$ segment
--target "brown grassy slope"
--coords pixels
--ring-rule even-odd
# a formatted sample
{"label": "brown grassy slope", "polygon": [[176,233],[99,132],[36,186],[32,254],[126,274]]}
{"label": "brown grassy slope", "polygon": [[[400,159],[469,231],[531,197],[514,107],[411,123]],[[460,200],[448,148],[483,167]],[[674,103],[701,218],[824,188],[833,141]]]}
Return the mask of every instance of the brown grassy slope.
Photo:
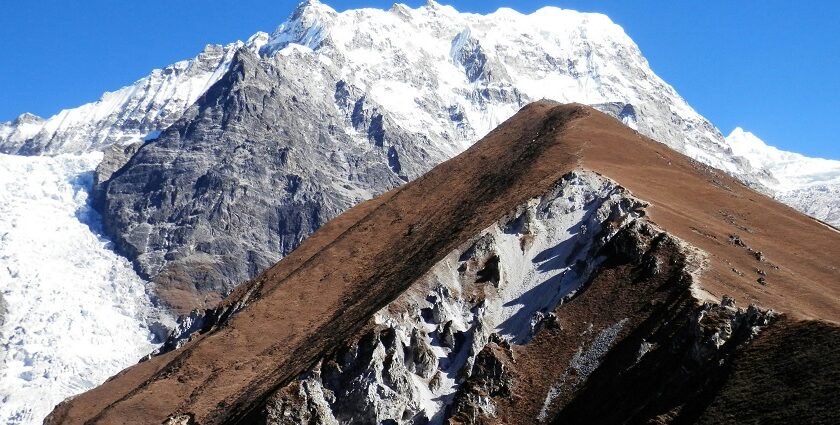
{"label": "brown grassy slope", "polygon": [[[642,137],[611,118],[584,106],[539,102],[526,107],[472,148],[413,182],[347,212],[317,232],[295,252],[249,284],[259,286],[255,300],[223,328],[202,336],[182,349],[128,369],[114,379],[56,408],[53,423],[81,423],[91,419],[103,423],[159,423],[175,412],[189,413],[201,424],[223,423],[243,418],[274,389],[288,382],[347,336],[357,331],[375,311],[387,304],[453,248],[529,198],[540,195],[567,172],[580,167],[597,171],[619,182],[652,204],[653,219],[662,227],[711,253],[713,266],[703,279],[714,294],[730,293],[743,302],[750,301],[805,317],[839,321],[836,258],[840,250],[840,234],[743,186],[732,179],[698,165],[658,143]],[[757,261],[742,247],[728,244],[730,233],[739,233],[748,245],[763,252],[779,271]],[[768,286],[757,285],[752,267],[767,268]],[[747,275],[743,278],[729,270],[734,267]],[[233,294],[233,300],[245,292],[245,288]]]}
{"label": "brown grassy slope", "polygon": [[[703,274],[702,286],[718,298],[724,294],[734,296],[741,304],[754,303],[785,312],[796,319],[819,319],[840,322],[840,232],[750,189],[722,172],[702,165],[661,145],[649,142],[639,135],[633,135],[605,114],[592,113],[588,118],[574,123],[564,134],[567,143],[582,146],[583,167],[604,174],[631,190],[635,196],[652,203],[651,219],[661,227],[710,254],[711,268]],[[729,242],[732,235],[738,235],[746,247]],[[766,273],[766,285],[758,284],[759,270]],[[760,262],[750,250],[761,252],[766,260]]]}

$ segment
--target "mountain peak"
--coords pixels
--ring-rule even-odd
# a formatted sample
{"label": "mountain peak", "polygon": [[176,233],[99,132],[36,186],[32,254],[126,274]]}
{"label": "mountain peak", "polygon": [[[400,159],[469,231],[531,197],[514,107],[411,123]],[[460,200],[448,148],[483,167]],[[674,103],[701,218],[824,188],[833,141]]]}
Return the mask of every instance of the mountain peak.
{"label": "mountain peak", "polygon": [[39,123],[45,120],[41,117],[37,115],[27,112],[20,115],[14,120],[14,124],[17,125],[28,123]]}
{"label": "mountain peak", "polygon": [[317,0],[308,0],[299,4],[286,22],[280,25],[265,43],[265,49],[269,54],[281,50],[290,44],[299,44],[314,49],[327,37],[330,21],[337,16],[337,12],[329,6],[324,4]]}
{"label": "mountain peak", "polygon": [[336,12],[334,9],[318,0],[307,0],[302,2],[301,2],[293,12],[291,20],[294,20],[299,17],[310,15],[335,14]]}

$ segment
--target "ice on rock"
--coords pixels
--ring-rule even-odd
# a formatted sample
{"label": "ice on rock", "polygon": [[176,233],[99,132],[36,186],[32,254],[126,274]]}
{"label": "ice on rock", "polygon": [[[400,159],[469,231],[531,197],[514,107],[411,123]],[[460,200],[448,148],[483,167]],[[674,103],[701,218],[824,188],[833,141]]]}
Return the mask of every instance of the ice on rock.
{"label": "ice on rock", "polygon": [[[505,7],[486,15],[463,13],[433,1],[415,9],[398,3],[388,10],[366,9],[339,12],[317,0],[302,2],[287,21],[271,34],[258,32],[247,41],[223,46],[209,46],[196,58],[171,65],[127,87],[104,95],[100,101],[62,112],[46,120],[27,115],[11,123],[0,123],[0,152],[26,154],[80,152],[114,143],[141,141],[149,132],[162,130],[172,123],[227,71],[237,50],[247,49],[266,58],[278,54],[294,62],[303,53],[315,54],[330,74],[363,91],[370,103],[393,115],[407,130],[433,136],[434,150],[455,156],[529,102],[542,99],[589,104],[606,111],[622,112],[613,105],[626,105],[633,115],[615,115],[632,128],[703,163],[724,170],[752,186],[818,218],[828,220],[824,211],[840,209],[840,203],[821,195],[836,188],[837,166],[806,158],[740,154],[712,123],[698,114],[671,86],[656,75],[632,39],[605,15],[546,7],[527,15]],[[301,74],[320,78],[321,72],[302,68]],[[825,208],[812,209],[808,199],[817,199]],[[817,166],[826,172],[811,173],[812,166]],[[330,83],[319,79],[312,84]]]}
{"label": "ice on rock", "polygon": [[815,158],[810,158],[797,153],[783,151],[777,148],[770,146],[753,134],[739,127],[732,131],[726,140],[734,155],[744,158],[753,168],[769,171],[777,181],[768,183],[778,194],[793,190],[818,185],[840,185],[840,161]]}
{"label": "ice on rock", "polygon": [[734,156],[744,159],[763,178],[762,183],[770,189],[769,194],[778,200],[805,213],[840,228],[840,205],[837,201],[840,197],[840,161],[809,157],[796,153],[784,151],[769,145],[753,134],[738,127],[725,139]]}
{"label": "ice on rock", "polygon": [[60,155],[53,157],[27,157],[0,155],[0,297],[3,301],[0,312],[0,382],[0,424],[38,424],[63,399],[94,387],[122,369],[136,362],[156,347],[149,323],[173,320],[158,314],[146,293],[146,283],[135,274],[129,262],[109,249],[109,242],[99,235],[97,214],[90,208],[88,195],[92,184],[92,171],[102,158],[101,152],[81,155]]}

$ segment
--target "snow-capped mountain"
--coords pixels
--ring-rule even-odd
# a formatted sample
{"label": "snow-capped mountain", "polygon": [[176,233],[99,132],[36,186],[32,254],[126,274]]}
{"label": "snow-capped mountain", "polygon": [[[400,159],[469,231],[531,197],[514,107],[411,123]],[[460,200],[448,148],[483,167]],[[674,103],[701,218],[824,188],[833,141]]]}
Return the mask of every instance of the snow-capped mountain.
{"label": "snow-capped mountain", "polygon": [[[454,152],[460,151],[529,101],[544,98],[602,106],[636,129],[702,162],[727,171],[759,189],[776,195],[778,181],[790,180],[797,167],[780,170],[761,162],[761,156],[742,161],[714,126],[694,111],[671,87],[655,75],[632,40],[605,16],[547,7],[527,16],[507,8],[488,15],[463,14],[433,1],[416,10],[397,4],[389,10],[363,9],[339,13],[315,0],[300,6],[290,19],[270,36],[258,32],[249,41],[208,47],[196,58],[171,65],[113,93],[107,93],[97,102],[64,111],[46,120],[25,113],[12,122],[0,124],[0,152],[26,154],[82,152],[116,143],[128,143],[151,138],[170,125],[228,70],[235,50],[245,47],[266,57],[301,46],[337,63],[345,79],[362,88],[368,98],[416,129],[431,129],[453,121],[457,128]],[[794,203],[801,210],[808,206]]]}
{"label": "snow-capped mountain", "polygon": [[766,177],[762,182],[770,188],[774,197],[782,202],[792,206],[807,214],[825,221],[836,226],[840,225],[840,167],[840,161],[806,157],[798,153],[788,152],[769,146],[755,135],[737,127],[726,139],[734,154],[747,160],[753,168],[765,171]]}
{"label": "snow-capped mountain", "polygon": [[[225,293],[289,252],[312,231],[352,205],[420,176],[434,165],[462,151],[524,105],[540,98],[591,104],[615,116],[633,128],[697,160],[730,173],[755,188],[772,194],[777,177],[734,153],[722,134],[654,73],[633,41],[605,16],[547,7],[526,16],[508,8],[487,15],[465,14],[433,2],[415,10],[399,4],[388,10],[360,9],[340,13],[314,0],[301,5],[272,35],[259,33],[251,38],[263,47],[244,49],[233,58],[229,72],[159,138],[143,145],[131,158],[110,161],[122,165],[118,173],[101,176],[105,228],[145,277],[172,285],[178,292]],[[233,258],[249,259],[232,266]]]}
{"label": "snow-capped mountain", "polygon": [[[295,248],[310,233],[351,206],[418,177],[437,164],[461,152],[528,103],[543,98],[594,105],[633,128],[701,162],[723,170],[797,208],[836,225],[840,224],[838,192],[831,163],[778,153],[734,132],[728,140],[653,71],[634,42],[606,16],[547,7],[527,16],[508,8],[486,15],[462,13],[432,1],[416,10],[397,3],[390,10],[362,9],[339,13],[328,6],[312,0],[301,5],[273,34],[257,33],[247,41],[208,47],[195,58],[156,71],[132,85],[104,95],[100,101],[64,111],[46,120],[27,113],[0,127],[0,152],[27,155],[55,155],[58,162],[68,153],[81,153],[87,159],[76,164],[69,175],[65,168],[39,165],[50,158],[35,158],[31,166],[58,182],[76,181],[73,194],[92,190],[91,174],[105,149],[107,159],[96,175],[106,233],[148,281],[153,279],[155,298],[165,285],[169,302],[186,294],[211,302]],[[9,279],[2,296],[7,299],[6,330],[32,327],[23,317],[40,298],[25,296],[31,285]],[[68,240],[97,240],[96,256],[107,256],[113,267],[125,266],[85,224],[99,217],[65,214],[86,205],[75,200],[61,212],[79,232],[55,233]],[[100,376],[74,372],[49,377],[64,388],[81,391],[119,368],[110,360],[87,365]],[[107,278],[79,277],[109,298],[113,291],[141,296],[142,279],[133,275],[115,284],[109,266],[97,269]],[[47,276],[42,267],[75,252],[48,250],[43,261],[25,264],[32,274]],[[29,168],[13,165],[21,158],[2,156],[3,178],[22,179]],[[47,363],[73,362],[85,353],[55,351],[59,359],[33,358],[33,369]],[[132,333],[133,346],[117,356],[125,363],[150,346]],[[5,211],[32,207],[24,199],[8,195],[0,205]],[[17,182],[20,193],[42,195],[37,187]],[[16,227],[0,220],[0,234],[15,235]],[[14,252],[35,253],[38,244],[20,244]],[[48,321],[47,313],[34,313],[36,321]],[[43,332],[64,332],[56,326],[46,326]]]}
{"label": "snow-capped mountain", "polygon": [[207,45],[203,51],[193,59],[181,61],[161,69],[153,70],[151,74],[129,86],[103,94],[99,100],[76,108],[64,110],[47,119],[26,113],[11,122],[0,123],[0,152],[10,154],[35,155],[45,154],[80,153],[97,150],[115,143],[129,143],[151,138],[177,120],[187,108],[227,71],[234,53],[241,48],[259,48],[259,40],[250,40],[246,43],[236,42],[225,46]]}
{"label": "snow-capped mountain", "polygon": [[810,158],[800,154],[786,151],[770,146],[753,134],[740,128],[735,128],[726,139],[727,144],[731,147],[733,154],[747,160],[754,169],[767,171],[775,180],[765,180],[765,184],[775,192],[780,194],[793,190],[822,185],[835,185],[840,184],[840,161],[815,158]]}

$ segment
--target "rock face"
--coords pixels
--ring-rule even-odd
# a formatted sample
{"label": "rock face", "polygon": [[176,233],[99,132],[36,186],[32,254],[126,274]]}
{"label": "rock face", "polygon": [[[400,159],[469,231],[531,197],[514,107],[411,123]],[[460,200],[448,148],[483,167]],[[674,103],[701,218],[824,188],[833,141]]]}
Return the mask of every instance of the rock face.
{"label": "rock face", "polygon": [[[759,186],[748,165],[733,158],[719,132],[651,71],[635,44],[607,17],[549,8],[525,16],[507,9],[487,16],[462,14],[433,2],[416,10],[397,5],[389,11],[365,10],[339,13],[317,2],[306,2],[275,33],[263,40],[258,55],[243,47],[230,62],[229,70],[180,120],[147,143],[117,172],[103,166],[99,202],[108,232],[145,277],[162,284],[164,299],[177,308],[200,306],[213,301],[283,257],[322,224],[353,205],[416,178],[435,165],[457,154],[532,99],[547,98],[591,102],[643,133]],[[110,151],[107,163],[123,163],[124,151]]]}
{"label": "rock face", "polygon": [[[837,254],[839,233],[741,185],[737,181],[639,135],[609,116],[584,106],[538,102],[527,107],[470,149],[411,182],[352,208],[328,222],[279,263],[235,291],[213,310],[184,322],[166,350],[129,369],[99,387],[59,405],[46,423],[281,423],[514,423],[614,421],[619,417],[641,422],[690,423],[741,414],[764,422],[761,401],[742,397],[757,364],[743,360],[767,331],[774,341],[797,337],[789,331],[816,326],[802,318],[838,320],[836,273],[830,266]],[[819,388],[804,397],[789,386],[775,389],[774,398],[796,400],[795,409],[811,409],[816,423],[830,419],[816,394],[832,390],[834,382],[807,375],[807,384]],[[774,361],[773,380],[795,375],[808,358],[793,363]],[[731,269],[749,270],[757,264],[767,266],[765,287]],[[759,359],[783,356],[770,342],[759,347]],[[837,325],[819,322],[817,334],[830,339]],[[837,360],[824,362],[827,376],[836,376]],[[735,228],[744,230],[738,245],[727,240]],[[762,306],[737,309],[746,299]],[[793,237],[809,233],[807,242]],[[619,148],[629,153],[616,159]]]}
{"label": "rock face", "polygon": [[[702,266],[690,247],[628,214],[629,221],[608,230],[588,224],[597,243],[574,259],[558,251],[562,243],[549,250],[570,263],[555,258],[546,262],[560,271],[560,280],[519,269],[522,264],[537,264],[528,252],[544,252],[540,238],[549,234],[535,211],[543,211],[547,217],[571,217],[540,206],[564,204],[568,189],[557,191],[564,199],[543,198],[512,221],[518,228],[497,224],[497,232],[488,231],[435,266],[424,280],[378,313],[370,326],[372,330],[345,346],[270,398],[265,407],[266,424],[298,424],[301,419],[318,423],[580,423],[590,420],[599,423],[639,422],[692,423],[726,377],[736,354],[776,316],[752,307],[746,310],[734,308],[731,299],[699,306],[690,289],[696,282],[690,271]],[[499,281],[482,280],[478,269],[489,258],[498,258]],[[536,235],[537,242],[519,251],[507,247],[503,233],[514,241]],[[506,320],[500,306],[517,305],[518,311]],[[455,336],[453,345],[446,342],[447,327]],[[614,214],[597,214],[604,220]],[[552,288],[552,280],[564,282]],[[577,243],[587,237],[577,234]]]}
{"label": "rock face", "polygon": [[[199,100],[183,119],[162,133],[157,139],[140,147],[127,163],[106,180],[101,168],[102,183],[97,201],[104,216],[105,228],[113,235],[124,253],[135,260],[143,276],[152,278],[169,290],[192,294],[226,294],[237,284],[267,268],[320,226],[354,204],[404,183],[405,179],[419,177],[431,163],[444,160],[448,155],[430,146],[419,146],[397,131],[391,131],[386,144],[376,132],[394,126],[380,115],[365,116],[362,98],[358,111],[348,110],[346,116],[335,104],[347,87],[332,85],[312,85],[309,79],[288,78],[306,60],[316,69],[318,59],[309,55],[261,60],[249,51],[239,51],[230,72]],[[193,307],[188,303],[179,305],[179,293],[164,293],[164,297],[178,307]],[[363,140],[355,137],[358,131],[370,135]],[[348,120],[355,120],[358,130],[348,126]]]}
{"label": "rock face", "polygon": [[[612,183],[589,173],[571,173],[542,197],[532,199],[446,256],[400,297],[376,314],[371,324],[372,330],[350,345],[338,349],[335,357],[325,358],[300,381],[287,388],[267,405],[268,423],[286,423],[285,412],[302,410],[309,401],[325,395],[322,421],[342,423],[422,423],[441,419],[466,377],[476,370],[492,373],[497,365],[491,354],[484,353],[489,344],[525,343],[533,337],[547,312],[579,290],[598,265],[599,249],[623,227],[641,213],[643,205]],[[503,376],[483,377],[493,393],[504,392]],[[287,396],[296,392],[304,398],[293,399]]]}
{"label": "rock face", "polygon": [[208,45],[196,58],[179,62],[162,69],[155,70],[148,76],[127,87],[103,95],[99,101],[76,108],[65,110],[46,120],[30,114],[23,114],[11,123],[0,123],[0,153],[27,155],[78,153],[100,150],[110,145],[135,142],[151,138],[176,121],[187,108],[227,71],[234,53],[241,48],[259,49],[258,40],[254,39],[246,43],[238,42],[226,46]]}

